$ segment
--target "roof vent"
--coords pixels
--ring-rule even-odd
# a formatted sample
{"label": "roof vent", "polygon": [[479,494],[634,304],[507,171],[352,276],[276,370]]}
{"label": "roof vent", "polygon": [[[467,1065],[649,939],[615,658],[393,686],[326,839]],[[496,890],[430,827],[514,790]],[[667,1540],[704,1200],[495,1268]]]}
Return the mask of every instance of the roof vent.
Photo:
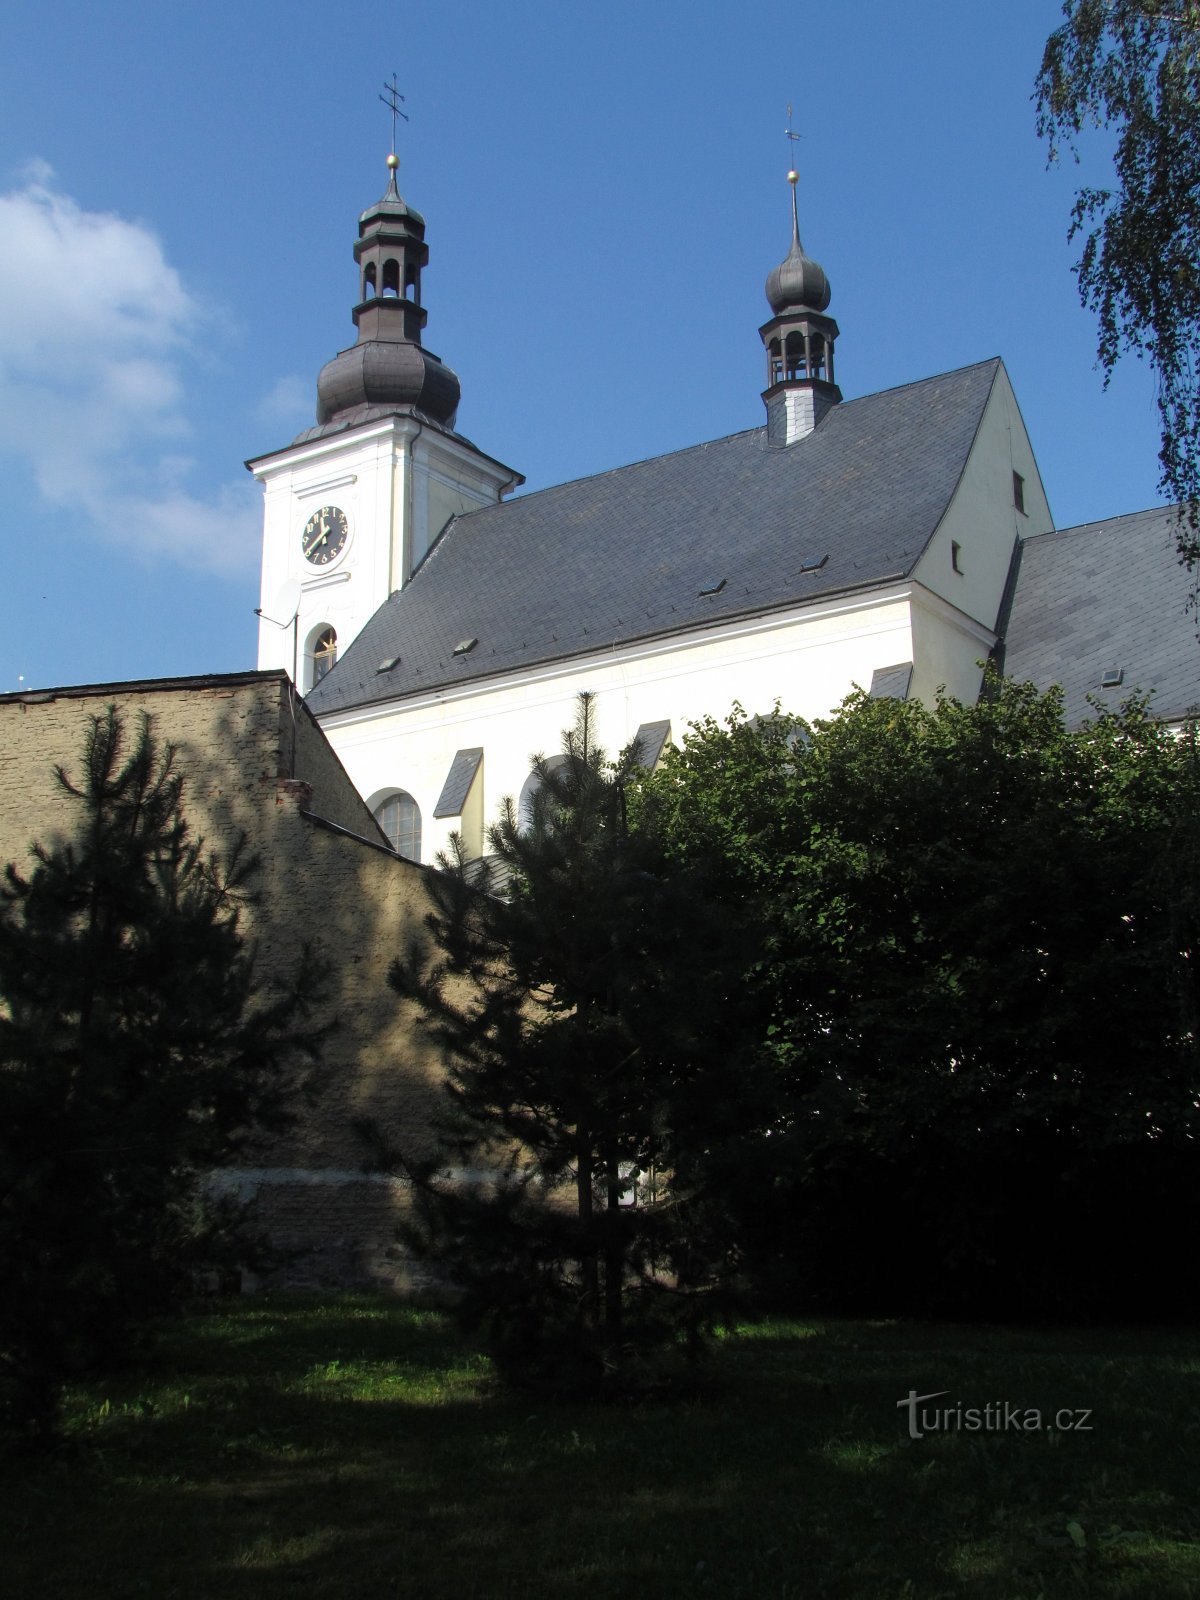
{"label": "roof vent", "polygon": [[385,659],[380,662],[376,670],[378,675],[389,672],[399,663],[400,656],[393,656]]}
{"label": "roof vent", "polygon": [[698,596],[702,597],[714,595],[719,593],[723,590],[727,583],[727,578],[722,578],[719,582],[698,591]]}
{"label": "roof vent", "polygon": [[1104,671],[1101,681],[1101,687],[1107,689],[1122,686],[1124,673],[1122,668],[1111,668]]}
{"label": "roof vent", "polygon": [[468,654],[478,643],[478,637],[474,637],[459,641],[454,648],[452,654],[455,656],[460,656]]}
{"label": "roof vent", "polygon": [[826,553],[818,561],[803,563],[799,570],[801,574],[822,570],[828,562],[830,554]]}

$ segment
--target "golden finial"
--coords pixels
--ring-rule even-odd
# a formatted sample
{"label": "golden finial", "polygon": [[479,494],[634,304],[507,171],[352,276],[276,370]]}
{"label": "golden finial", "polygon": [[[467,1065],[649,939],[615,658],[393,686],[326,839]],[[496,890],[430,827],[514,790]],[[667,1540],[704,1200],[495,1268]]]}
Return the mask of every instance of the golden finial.
{"label": "golden finial", "polygon": [[790,169],[787,174],[787,180],[793,187],[798,183],[799,175],[795,169]]}
{"label": "golden finial", "polygon": [[399,157],[394,152],[390,152],[386,159],[386,164],[393,172],[400,166]]}

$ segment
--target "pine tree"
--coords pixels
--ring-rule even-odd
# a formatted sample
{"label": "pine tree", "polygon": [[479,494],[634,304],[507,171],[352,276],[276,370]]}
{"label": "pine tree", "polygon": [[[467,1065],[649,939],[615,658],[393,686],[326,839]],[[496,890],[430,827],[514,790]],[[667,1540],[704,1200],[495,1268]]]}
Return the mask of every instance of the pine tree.
{"label": "pine tree", "polygon": [[595,742],[593,700],[584,694],[561,758],[534,762],[539,783],[527,820],[509,800],[488,838],[493,854],[485,883],[458,850],[430,886],[438,907],[428,920],[435,949],[416,947],[392,969],[393,986],[418,1000],[451,1061],[439,1154],[423,1166],[405,1163],[417,1182],[417,1219],[408,1242],[446,1265],[462,1293],[461,1310],[468,1325],[486,1323],[498,1361],[511,1373],[574,1386],[638,1382],[647,1350],[696,1341],[737,1267],[736,1249],[725,1227],[720,1197],[723,1166],[735,1161],[758,1110],[739,1053],[738,937],[731,919],[711,913],[693,873],[669,868],[652,842],[628,824],[627,792],[638,770],[633,749],[611,764]]}
{"label": "pine tree", "polygon": [[256,865],[240,845],[222,860],[191,836],[181,808],[183,784],[173,747],[156,743],[146,717],[128,755],[121,718],[113,708],[91,720],[79,783],[57,768],[58,782],[78,808],[79,830],[70,842],[35,846],[29,875],[10,864],[0,887],[0,1364],[18,1418],[34,1434],[51,1429],[62,1380],[121,1354],[144,1319],[175,1304],[218,1250],[230,1218],[206,1197],[206,1177],[257,1128],[282,1126],[295,1052],[313,1054],[315,1044],[294,1031],[306,1008],[302,990],[264,999],[240,924]]}

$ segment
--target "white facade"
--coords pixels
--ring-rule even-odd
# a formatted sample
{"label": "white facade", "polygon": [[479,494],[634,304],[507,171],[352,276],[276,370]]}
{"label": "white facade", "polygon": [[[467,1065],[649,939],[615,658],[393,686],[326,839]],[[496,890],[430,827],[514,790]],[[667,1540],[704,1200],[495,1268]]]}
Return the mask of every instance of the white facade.
{"label": "white facade", "polygon": [[[284,668],[305,693],[313,686],[316,641],[332,627],[339,651],[344,649],[394,590],[402,587],[453,515],[498,501],[521,478],[468,444],[410,415],[394,415],[263,457],[248,464],[265,491],[258,669]],[[311,517],[326,507],[342,511],[349,529],[341,552],[322,566],[306,559],[301,544]]]}

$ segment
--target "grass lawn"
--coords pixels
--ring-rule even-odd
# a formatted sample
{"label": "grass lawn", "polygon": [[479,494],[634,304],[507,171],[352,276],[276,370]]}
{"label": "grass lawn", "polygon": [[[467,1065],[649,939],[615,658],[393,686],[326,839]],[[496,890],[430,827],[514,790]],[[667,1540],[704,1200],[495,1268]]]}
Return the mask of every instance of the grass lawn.
{"label": "grass lawn", "polygon": [[[4,1600],[279,1597],[532,1597],[775,1597],[987,1597],[996,1600],[1097,1596],[1163,1600],[1200,1594],[1200,1350],[1187,1334],[1003,1330],[870,1322],[775,1323],[721,1342],[709,1397],[632,1406],[548,1405],[499,1392],[482,1357],[459,1342],[442,1318],[379,1299],[345,1296],[332,1300],[266,1297],[224,1304],[171,1332],[138,1376],[71,1392],[67,1449],[46,1462],[8,1461],[0,1469],[0,1593]],[[951,1391],[928,1408],[1013,1403],[1021,1412],[1090,1409],[1090,1431],[944,1431],[913,1439],[899,1402],[910,1392]]]}

